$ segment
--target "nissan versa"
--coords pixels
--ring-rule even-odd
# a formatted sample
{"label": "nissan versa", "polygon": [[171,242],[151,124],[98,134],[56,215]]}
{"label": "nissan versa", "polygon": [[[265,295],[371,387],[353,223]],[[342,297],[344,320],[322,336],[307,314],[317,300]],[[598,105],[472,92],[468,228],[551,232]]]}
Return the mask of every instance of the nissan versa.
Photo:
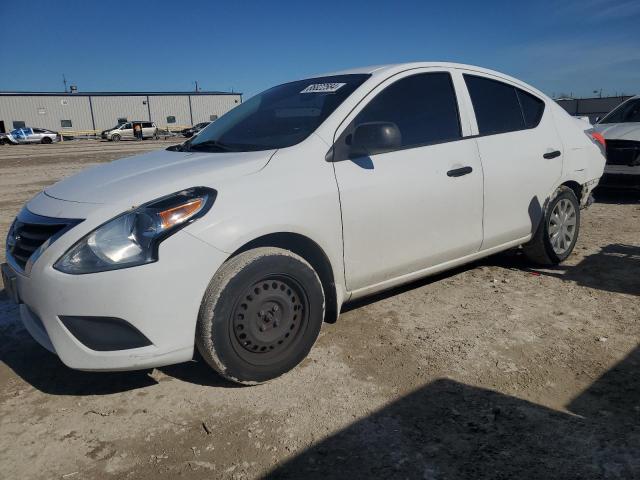
{"label": "nissan versa", "polygon": [[483,68],[447,63],[413,63],[357,69],[291,82],[270,89],[239,105],[184,144],[89,169],[45,189],[25,205],[10,229],[3,273],[5,289],[19,305],[21,318],[31,335],[70,367],[85,370],[141,369],[191,360],[196,348],[212,368],[233,382],[260,383],[285,373],[303,360],[316,340],[323,321],[333,322],[345,302],[518,246],[536,264],[557,264],[570,256],[579,234],[580,208],[586,206],[605,166],[604,139],[574,119],[541,92],[516,79]]}

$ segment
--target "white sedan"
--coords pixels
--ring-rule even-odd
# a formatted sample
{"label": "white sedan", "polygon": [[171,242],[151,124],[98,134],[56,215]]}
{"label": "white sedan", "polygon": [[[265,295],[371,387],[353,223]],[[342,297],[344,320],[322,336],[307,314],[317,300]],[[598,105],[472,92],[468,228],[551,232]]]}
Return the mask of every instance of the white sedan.
{"label": "white sedan", "polygon": [[335,322],[344,303],[520,245],[529,259],[539,264],[558,264],[570,255],[578,238],[581,207],[585,206],[605,167],[603,138],[575,120],[546,95],[517,79],[478,67],[446,63],[413,63],[350,70],[296,81],[271,88],[241,104],[184,144],[95,167],[55,184],[27,203],[10,229],[3,272],[5,288],[20,307],[21,318],[32,336],[70,367],[85,370],[122,370],[147,368],[190,360],[196,347],[212,368],[232,381],[248,384],[263,382],[289,371],[309,353],[324,321]]}

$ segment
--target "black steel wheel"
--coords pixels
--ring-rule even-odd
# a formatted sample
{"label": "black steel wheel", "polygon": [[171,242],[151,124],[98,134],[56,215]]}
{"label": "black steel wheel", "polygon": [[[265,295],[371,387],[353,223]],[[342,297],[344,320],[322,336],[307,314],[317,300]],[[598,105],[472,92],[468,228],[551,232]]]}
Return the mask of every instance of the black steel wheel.
{"label": "black steel wheel", "polygon": [[318,336],[324,317],[324,294],[321,283],[315,271],[305,260],[289,251],[277,248],[265,247],[241,253],[224,264],[209,285],[201,306],[196,336],[196,344],[200,353],[207,363],[226,378],[239,383],[253,384],[270,380],[292,369],[305,358]]}
{"label": "black steel wheel", "polygon": [[44,137],[41,139],[41,143],[44,144],[50,144],[52,143],[52,139],[48,137]]}

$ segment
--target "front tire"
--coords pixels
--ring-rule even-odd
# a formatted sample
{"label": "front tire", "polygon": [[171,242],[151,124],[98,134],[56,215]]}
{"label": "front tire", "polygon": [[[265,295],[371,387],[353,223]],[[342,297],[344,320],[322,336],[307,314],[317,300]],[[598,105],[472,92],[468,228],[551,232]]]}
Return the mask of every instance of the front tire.
{"label": "front tire", "polygon": [[570,256],[578,239],[580,224],[580,207],[579,202],[573,190],[565,186],[561,186],[556,191],[546,207],[544,216],[533,237],[529,243],[523,247],[524,252],[528,259],[539,265],[557,265]]}
{"label": "front tire", "polygon": [[119,136],[121,135],[116,134],[112,135],[111,140],[111,141],[116,142],[120,141],[121,137]]}
{"label": "front tire", "polygon": [[305,358],[318,336],[324,317],[325,300],[322,285],[318,276],[309,263],[299,256],[287,250],[271,247],[261,247],[244,252],[227,261],[213,278],[204,296],[200,309],[196,333],[196,346],[207,363],[222,376],[234,382],[244,384],[256,384],[273,379],[291,370]]}

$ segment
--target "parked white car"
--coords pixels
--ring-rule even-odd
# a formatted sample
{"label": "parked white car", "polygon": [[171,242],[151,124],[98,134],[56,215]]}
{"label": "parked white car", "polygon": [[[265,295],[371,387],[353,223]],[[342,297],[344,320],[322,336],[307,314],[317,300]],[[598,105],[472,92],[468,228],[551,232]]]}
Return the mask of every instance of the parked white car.
{"label": "parked white car", "polygon": [[85,370],[141,369],[191,360],[196,346],[210,366],[231,381],[250,384],[272,379],[295,367],[307,354],[318,336],[323,321],[334,322],[343,303],[518,246],[537,264],[555,264],[569,257],[578,237],[581,206],[586,206],[605,164],[601,142],[546,95],[519,80],[479,67],[445,63],[413,63],[357,69],[301,80],[274,87],[239,105],[185,144],[92,168],[55,184],[28,202],[10,229],[3,272],[5,288],[19,305],[21,318],[31,335],[70,367]]}
{"label": "parked white car", "polygon": [[607,160],[601,186],[619,188],[640,189],[640,96],[636,96],[627,100],[613,110],[602,119],[598,121],[594,128],[598,132],[606,139],[607,155]]}

